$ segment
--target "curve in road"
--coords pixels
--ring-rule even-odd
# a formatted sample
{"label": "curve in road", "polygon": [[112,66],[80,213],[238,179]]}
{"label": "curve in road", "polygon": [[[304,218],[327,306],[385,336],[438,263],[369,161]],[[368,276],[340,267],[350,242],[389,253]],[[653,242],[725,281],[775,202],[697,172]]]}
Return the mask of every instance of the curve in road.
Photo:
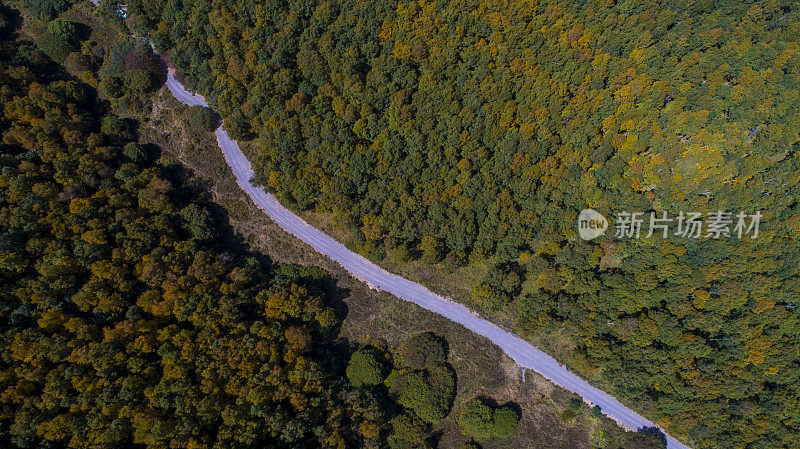
{"label": "curve in road", "polygon": [[[472,331],[487,338],[499,347],[520,366],[537,372],[555,384],[577,394],[592,405],[599,406],[603,413],[629,429],[661,428],[622,404],[614,398],[572,373],[553,358],[524,340],[475,315],[464,306],[434,293],[420,285],[388,272],[315,228],[281,205],[276,198],[251,182],[254,172],[249,161],[221,125],[215,132],[218,143],[240,187],[249,195],[256,205],[283,229],[311,246],[317,251],[337,262],[353,276],[374,289],[386,291],[460,324]],[[175,77],[175,70],[169,67],[166,84],[175,98],[186,105],[209,107],[203,96],[189,92]],[[665,433],[668,449],[691,449],[673,437]],[[89,0],[96,4],[98,0]]]}
{"label": "curve in road", "polygon": [[[251,198],[258,207],[283,229],[311,246],[318,252],[337,262],[353,276],[374,289],[385,291],[447,318],[488,339],[498,346],[521,367],[535,371],[554,383],[581,396],[584,400],[599,407],[603,413],[629,429],[661,428],[628,408],[612,397],[575,375],[549,355],[522,339],[477,316],[464,306],[434,293],[422,286],[387,271],[360,255],[349,250],[342,244],[307,223],[301,218],[280,204],[276,198],[251,182],[254,172],[249,161],[221,125],[215,132],[218,143],[239,185]],[[172,94],[182,103],[192,106],[208,106],[202,96],[190,93],[175,79],[174,72],[171,68],[168,74],[167,85]],[[686,445],[665,433],[668,449],[690,449]]]}

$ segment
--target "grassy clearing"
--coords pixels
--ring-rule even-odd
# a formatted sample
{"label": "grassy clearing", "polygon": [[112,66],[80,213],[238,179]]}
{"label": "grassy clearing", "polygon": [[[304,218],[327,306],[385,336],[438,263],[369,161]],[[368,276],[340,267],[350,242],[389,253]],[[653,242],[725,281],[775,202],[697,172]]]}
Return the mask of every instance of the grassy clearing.
{"label": "grassy clearing", "polygon": [[[95,42],[101,46],[106,52],[112,48],[114,44],[125,37],[120,30],[99,17],[96,13],[96,8],[87,1],[77,3],[68,10],[60,14],[59,17],[85,26],[84,30],[88,31],[88,36],[84,36],[86,40]],[[37,42],[41,36],[48,22],[43,21],[24,16],[20,16],[23,20],[19,32],[22,37],[33,42]],[[72,71],[73,67],[66,66],[65,68],[73,75],[79,75],[79,73]],[[12,7],[19,8],[19,2],[8,2]]]}
{"label": "grassy clearing", "polygon": [[[474,263],[461,267],[450,273],[446,273],[441,263],[433,266],[426,264],[420,260],[413,260],[406,262],[397,262],[390,256],[380,260],[370,258],[373,262],[392,272],[424,285],[432,291],[477,309],[477,304],[473,301],[471,293],[473,287],[478,284],[488,270],[486,264]],[[349,231],[336,226],[332,223],[330,214],[311,211],[295,211],[309,223],[341,242],[347,242],[351,240]]]}

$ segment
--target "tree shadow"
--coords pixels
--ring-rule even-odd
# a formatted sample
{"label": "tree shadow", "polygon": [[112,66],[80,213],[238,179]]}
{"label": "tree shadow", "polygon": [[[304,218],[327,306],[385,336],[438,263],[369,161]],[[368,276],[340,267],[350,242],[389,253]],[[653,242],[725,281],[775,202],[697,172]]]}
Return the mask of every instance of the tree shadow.
{"label": "tree shadow", "polygon": [[17,33],[23,24],[23,18],[19,11],[8,7],[0,2],[0,14],[6,18],[6,24],[0,30],[0,36],[5,36]]}
{"label": "tree shadow", "polygon": [[159,67],[160,71],[160,75],[158,78],[158,85],[159,87],[163,86],[166,82],[168,77],[168,67],[166,62],[164,58],[158,53],[153,48],[153,55],[157,62],[157,66]]}
{"label": "tree shadow", "polygon": [[431,445],[430,447],[440,447],[440,443],[442,438],[444,434],[443,430],[437,430],[433,432],[432,432],[430,436],[425,441]]}
{"label": "tree shadow", "polygon": [[635,438],[638,444],[637,449],[661,449],[667,447],[667,440],[666,436],[660,428],[649,426],[651,427],[643,427],[637,430],[637,438]]}
{"label": "tree shadow", "polygon": [[77,37],[80,41],[84,41],[90,38],[91,32],[92,31],[91,27],[83,23],[77,22],[73,22],[77,33]]}

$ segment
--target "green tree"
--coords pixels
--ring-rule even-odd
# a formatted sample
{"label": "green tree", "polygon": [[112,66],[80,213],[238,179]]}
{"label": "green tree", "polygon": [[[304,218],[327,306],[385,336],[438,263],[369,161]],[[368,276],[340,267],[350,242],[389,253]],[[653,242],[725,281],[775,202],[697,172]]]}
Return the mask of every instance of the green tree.
{"label": "green tree", "polygon": [[517,427],[520,417],[517,412],[507,405],[493,411],[492,418],[492,434],[498,438],[508,438],[513,434]]}
{"label": "green tree", "polygon": [[150,155],[147,146],[137,143],[131,142],[126,144],[123,148],[123,155],[129,160],[136,163],[140,163],[148,161],[150,159]]}
{"label": "green tree", "polygon": [[520,417],[518,413],[508,404],[501,407],[493,408],[487,404],[480,398],[475,398],[464,405],[459,416],[459,423],[464,433],[479,439],[485,439],[490,437],[501,438],[507,438],[513,435],[519,422]]}
{"label": "green tree", "polygon": [[126,88],[131,92],[138,94],[142,94],[150,92],[154,90],[158,87],[152,75],[148,71],[144,70],[133,69],[133,70],[126,70],[123,77]]}
{"label": "green tree", "polygon": [[484,439],[493,435],[493,415],[491,407],[485,404],[480,399],[475,398],[464,405],[459,416],[459,423],[464,433],[479,439]]}
{"label": "green tree", "polygon": [[419,245],[419,249],[422,253],[422,260],[429,264],[434,264],[439,261],[441,256],[440,252],[439,243],[434,237],[430,236],[424,236],[421,240]]}
{"label": "green tree", "polygon": [[184,228],[194,237],[200,239],[209,239],[214,237],[214,221],[210,213],[207,209],[193,203],[181,209],[180,214]]}
{"label": "green tree", "polygon": [[76,23],[66,20],[60,18],[56,18],[48,24],[38,41],[40,47],[49,57],[58,62],[64,62],[70,53],[80,48],[80,34]]}
{"label": "green tree", "polygon": [[388,438],[389,447],[393,449],[426,448],[430,446],[425,442],[429,433],[428,426],[416,416],[411,413],[403,413],[394,418],[391,422],[392,432]]}
{"label": "green tree", "polygon": [[405,407],[413,410],[415,414],[428,423],[437,423],[446,417],[449,412],[455,393],[455,374],[449,366],[440,365],[427,371],[407,371],[402,373],[394,380],[392,388],[399,392],[398,402]]}
{"label": "green tree", "polygon": [[123,97],[125,94],[125,87],[124,82],[120,76],[105,76],[101,78],[101,86],[106,95],[112,98],[117,99]]}
{"label": "green tree", "polygon": [[406,366],[412,369],[417,370],[434,367],[443,364],[447,363],[447,351],[444,340],[431,332],[426,332],[414,336],[405,341],[399,349],[399,354],[402,361]]}
{"label": "green tree", "polygon": [[80,36],[76,23],[71,21],[59,18],[56,18],[47,25],[47,32],[50,36],[63,41],[73,47],[77,47]]}
{"label": "green tree", "polygon": [[346,374],[351,383],[357,387],[379,385],[385,379],[385,366],[376,355],[374,350],[367,348],[361,348],[353,353],[347,366],[346,370]]}

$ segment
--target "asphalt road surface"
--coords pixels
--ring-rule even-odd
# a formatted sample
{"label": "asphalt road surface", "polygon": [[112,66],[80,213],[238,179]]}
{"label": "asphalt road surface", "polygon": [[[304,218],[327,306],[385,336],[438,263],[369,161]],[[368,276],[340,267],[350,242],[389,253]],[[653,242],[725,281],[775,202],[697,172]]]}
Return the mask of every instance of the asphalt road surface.
{"label": "asphalt road surface", "polygon": [[[249,161],[240,150],[236,142],[230,138],[221,125],[215,132],[218,143],[241,188],[249,195],[256,205],[283,229],[311,246],[317,251],[340,264],[353,276],[374,289],[385,291],[445,317],[490,340],[498,346],[521,367],[535,371],[556,384],[579,395],[587,402],[599,406],[602,412],[629,429],[653,428],[658,426],[623,405],[619,401],[581,379],[544,352],[518,337],[479,317],[462,305],[435,294],[421,285],[386,271],[362,256],[349,250],[342,244],[308,224],[301,218],[281,205],[273,195],[252,184],[253,169]],[[203,99],[188,92],[170,74],[167,84],[172,93],[182,102],[192,105],[206,105]],[[668,449],[688,449],[690,448],[665,433]]]}
{"label": "asphalt road surface", "polygon": [[[215,132],[218,143],[241,188],[249,195],[256,205],[284,230],[310,245],[317,251],[337,262],[353,276],[374,289],[385,291],[447,318],[488,339],[498,346],[521,367],[537,372],[552,382],[579,395],[590,404],[599,406],[603,413],[629,429],[653,428],[658,426],[623,405],[613,397],[594,387],[571,372],[547,354],[518,337],[475,315],[464,306],[437,295],[420,285],[388,272],[310,225],[280,204],[275,197],[250,182],[253,172],[251,164],[221,125]],[[183,103],[192,106],[208,106],[203,97],[189,92],[175,78],[173,69],[169,69],[166,85],[175,97]],[[690,448],[665,433],[668,449],[688,449]]]}

